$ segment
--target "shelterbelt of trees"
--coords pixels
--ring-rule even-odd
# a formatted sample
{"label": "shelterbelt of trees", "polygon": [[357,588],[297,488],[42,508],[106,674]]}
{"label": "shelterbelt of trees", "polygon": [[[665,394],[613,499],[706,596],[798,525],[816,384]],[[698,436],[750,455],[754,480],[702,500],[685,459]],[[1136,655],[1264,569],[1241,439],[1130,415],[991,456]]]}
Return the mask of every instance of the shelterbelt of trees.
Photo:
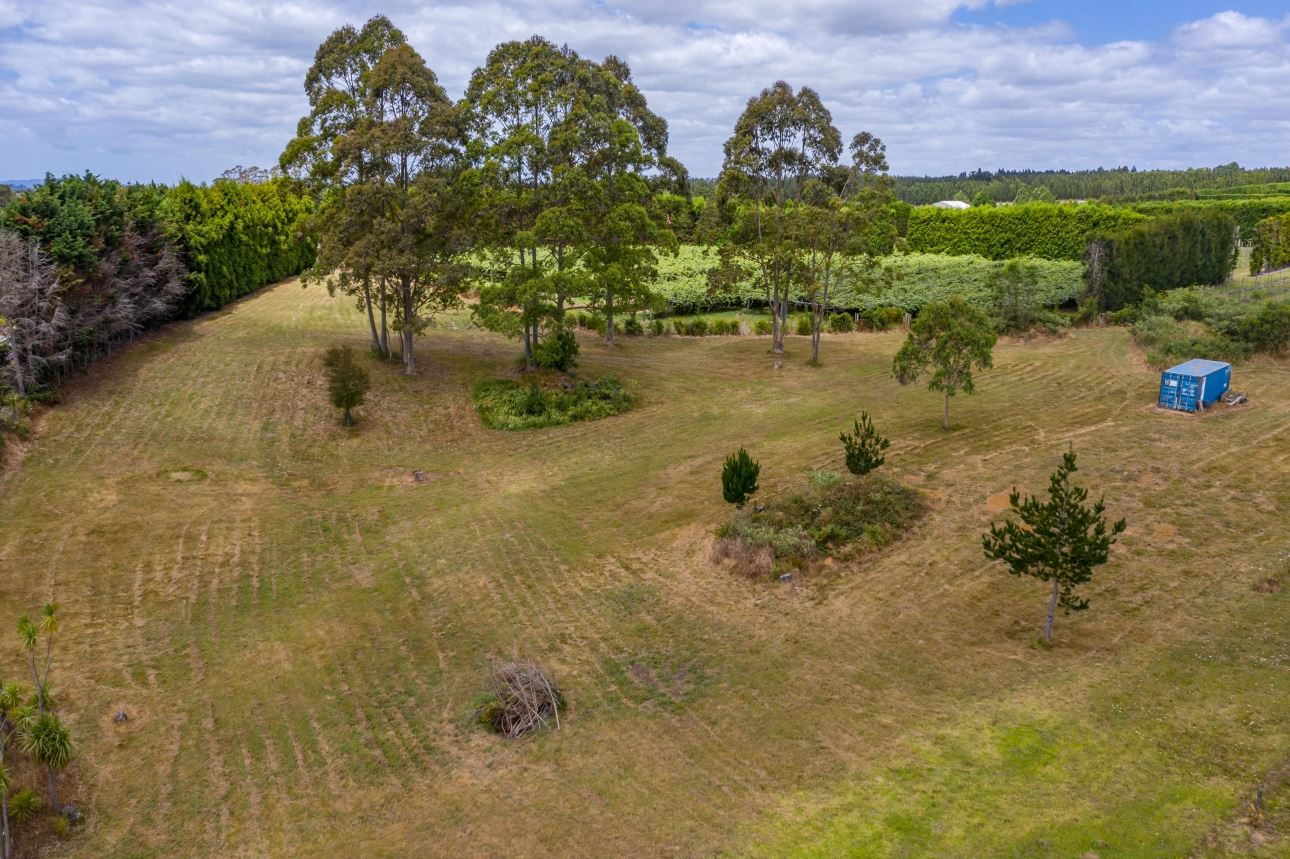
{"label": "shelterbelt of trees", "polygon": [[313,260],[313,244],[304,231],[304,219],[313,206],[311,200],[280,179],[255,185],[223,180],[203,187],[186,182],[173,187],[124,184],[90,175],[46,178],[42,185],[11,197],[0,215],[0,388],[24,397],[145,330],[175,318],[215,309],[260,287],[303,271]]}

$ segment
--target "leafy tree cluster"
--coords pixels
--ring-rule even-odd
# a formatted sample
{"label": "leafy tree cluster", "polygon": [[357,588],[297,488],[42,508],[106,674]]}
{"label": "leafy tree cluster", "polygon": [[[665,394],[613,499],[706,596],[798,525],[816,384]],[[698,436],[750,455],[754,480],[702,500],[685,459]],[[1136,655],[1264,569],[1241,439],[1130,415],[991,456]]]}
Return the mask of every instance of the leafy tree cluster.
{"label": "leafy tree cluster", "polygon": [[12,249],[16,242],[25,248],[21,254],[8,253],[0,278],[0,304],[6,305],[7,334],[11,339],[9,387],[22,393],[60,374],[83,366],[139,332],[173,318],[184,292],[183,269],[163,216],[166,189],[153,185],[124,185],[88,174],[83,176],[47,177],[42,184],[19,195],[0,214],[0,231],[11,236],[6,241]]}
{"label": "leafy tree cluster", "polygon": [[1290,211],[1285,214],[1262,219],[1255,225],[1249,265],[1250,274],[1256,274],[1290,266]]}
{"label": "leafy tree cluster", "polygon": [[129,185],[87,174],[45,178],[45,182],[14,197],[0,213],[0,336],[5,341],[3,385],[23,395],[91,362],[121,342],[178,316],[215,308],[258,287],[299,272],[312,258],[312,244],[300,233],[300,217],[311,204],[280,181],[253,186],[224,180],[209,186]]}
{"label": "leafy tree cluster", "polygon": [[1144,220],[1144,216],[1125,208],[1091,204],[1030,203],[1025,205],[1001,207],[977,207],[961,210],[922,207],[913,209],[909,217],[906,239],[910,251],[943,254],[973,254],[996,260],[1030,256],[1059,260],[1081,260],[1089,236],[1095,231],[1116,229]]}
{"label": "leafy tree cluster", "polygon": [[626,64],[612,55],[597,63],[538,37],[498,45],[470,78],[464,98],[452,103],[431,71],[389,19],[377,15],[360,28],[342,26],[322,43],[304,82],[311,109],[280,159],[282,169],[305,182],[322,201],[310,228],[318,240],[318,261],[308,275],[354,297],[367,316],[374,350],[391,357],[390,327],[401,334],[400,352],[408,373],[414,372],[413,339],[438,311],[456,305],[468,284],[480,289],[474,315],[483,326],[521,339],[527,366],[536,367],[544,340],[565,330],[565,312],[575,299],[604,317],[606,339],[614,341],[617,318],[652,304],[658,252],[675,249],[675,228],[692,233],[698,217],[682,167],[666,154],[667,124],[650,111]]}
{"label": "leafy tree cluster", "polygon": [[894,198],[884,143],[868,132],[857,133],[849,142],[847,163],[842,163],[843,139],[817,93],[807,86],[797,90],[780,80],[749,100],[725,146],[725,159],[715,201],[704,209],[709,225],[704,229],[719,245],[720,263],[710,271],[710,288],[715,292],[733,292],[750,279],[762,294],[772,316],[772,352],[782,354],[790,308],[799,293],[811,313],[812,363],[819,362],[820,336],[837,290],[872,284],[882,276],[881,257],[892,252],[898,242],[898,226],[892,214]]}
{"label": "leafy tree cluster", "polygon": [[1246,184],[1290,181],[1290,167],[1245,169],[1234,163],[1211,168],[1194,168],[1183,170],[1138,170],[1132,167],[1100,168],[1089,170],[1009,170],[964,172],[956,176],[926,177],[905,176],[897,177],[896,193],[900,199],[916,205],[925,205],[948,199],[974,200],[978,194],[984,194],[997,203],[1017,201],[1030,194],[1032,188],[1042,186],[1059,200],[1125,199],[1143,199],[1154,195],[1187,196],[1193,197],[1207,190],[1235,188]]}
{"label": "leafy tree cluster", "polygon": [[1225,281],[1235,266],[1238,250],[1236,224],[1230,216],[1213,209],[1185,211],[1145,221],[1120,230],[1098,232],[1091,237],[1085,251],[1087,293],[1104,309],[1114,310],[1140,302],[1145,288],[1162,291],[1193,285],[1216,285]]}

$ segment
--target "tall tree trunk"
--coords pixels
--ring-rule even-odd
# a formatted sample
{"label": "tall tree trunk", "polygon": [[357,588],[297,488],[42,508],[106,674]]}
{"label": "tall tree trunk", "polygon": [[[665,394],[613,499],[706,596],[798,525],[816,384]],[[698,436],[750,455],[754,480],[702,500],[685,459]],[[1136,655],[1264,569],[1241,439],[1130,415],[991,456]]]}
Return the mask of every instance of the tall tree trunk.
{"label": "tall tree trunk", "polygon": [[1049,603],[1045,622],[1043,632],[1045,642],[1051,644],[1052,638],[1052,630],[1059,594],[1059,580],[1054,576],[1052,592]]}
{"label": "tall tree trunk", "polygon": [[[16,389],[16,393],[20,396],[25,396],[25,381],[23,368],[18,357],[18,348],[15,340],[10,340],[7,345]],[[12,338],[12,329],[10,335]]]}
{"label": "tall tree trunk", "polygon": [[380,315],[380,351],[383,358],[387,360],[392,357],[389,339],[387,303],[386,281],[383,276],[379,281]]}
{"label": "tall tree trunk", "polygon": [[812,352],[811,363],[815,365],[819,365],[819,356],[820,342],[823,320],[822,314],[813,308],[812,315]]}
{"label": "tall tree trunk", "polygon": [[944,395],[943,427],[946,431],[950,429],[949,413],[950,397],[949,393],[947,391]]}
{"label": "tall tree trunk", "polygon": [[615,331],[614,320],[613,295],[612,288],[608,288],[606,294],[606,341],[609,345],[613,345],[615,341],[614,336]]}
{"label": "tall tree trunk", "polygon": [[0,791],[0,828],[2,828],[2,833],[0,833],[0,847],[2,847],[2,853],[3,859],[11,859],[12,853],[12,847],[10,831],[8,797],[8,790]]}
{"label": "tall tree trunk", "polygon": [[413,301],[411,279],[405,275],[401,280],[400,284],[403,307],[403,323],[402,330],[403,356],[405,367],[405,375],[415,375],[416,369],[413,340],[415,332],[415,309]]}
{"label": "tall tree trunk", "polygon": [[772,304],[773,327],[772,332],[773,337],[772,348],[772,354],[782,355],[784,351],[784,337],[787,324],[786,303],[780,295],[780,289],[776,287]]}
{"label": "tall tree trunk", "polygon": [[534,365],[533,350],[534,333],[529,320],[526,317],[523,322],[523,335],[525,366],[526,369],[533,369]]}
{"label": "tall tree trunk", "polygon": [[370,280],[365,278],[363,284],[364,299],[367,318],[368,319],[373,351],[383,355],[375,320]]}
{"label": "tall tree trunk", "polygon": [[52,766],[46,765],[45,768],[47,773],[51,808],[56,813],[61,813],[61,805],[58,799],[55,774],[54,770]]}

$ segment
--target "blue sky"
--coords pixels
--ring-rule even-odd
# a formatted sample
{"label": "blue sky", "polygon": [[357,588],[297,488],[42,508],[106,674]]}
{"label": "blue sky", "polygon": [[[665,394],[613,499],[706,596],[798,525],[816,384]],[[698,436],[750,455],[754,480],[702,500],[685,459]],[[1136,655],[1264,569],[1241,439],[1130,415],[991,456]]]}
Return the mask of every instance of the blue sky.
{"label": "blue sky", "polygon": [[382,11],[402,28],[454,96],[495,43],[538,33],[596,59],[613,52],[628,61],[652,108],[671,123],[671,150],[698,176],[719,171],[722,145],[747,98],[777,79],[817,88],[844,136],[866,129],[885,139],[895,172],[939,175],[982,167],[1207,166],[1235,161],[1248,165],[1290,164],[1290,5],[1261,1],[1159,3],[1034,0],[507,0],[436,2],[392,0],[379,7],[348,0],[264,2],[161,0],[0,0],[0,178],[89,170],[128,180],[208,180],[234,164],[272,165],[306,107],[301,82],[318,43],[334,28]]}
{"label": "blue sky", "polygon": [[1253,0],[1249,2],[1202,2],[1195,0],[1144,2],[1129,0],[1120,3],[1052,0],[1034,0],[1005,6],[990,6],[983,9],[960,9],[953,17],[962,23],[996,23],[1014,27],[1026,27],[1053,21],[1062,21],[1069,25],[1079,40],[1089,45],[1124,40],[1157,40],[1167,36],[1178,24],[1207,18],[1224,11],[1235,10],[1251,16],[1282,18],[1290,8],[1284,0]]}

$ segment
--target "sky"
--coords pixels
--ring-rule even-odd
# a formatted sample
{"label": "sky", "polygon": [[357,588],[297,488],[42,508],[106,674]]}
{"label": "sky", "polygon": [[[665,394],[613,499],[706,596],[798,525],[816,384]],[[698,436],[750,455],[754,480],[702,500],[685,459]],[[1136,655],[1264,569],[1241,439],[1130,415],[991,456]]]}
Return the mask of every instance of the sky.
{"label": "sky", "polygon": [[126,181],[208,181],[233,164],[271,166],[307,109],[301,82],[319,43],[333,28],[383,13],[405,32],[453,97],[460,97],[469,74],[497,43],[539,34],[597,60],[612,53],[627,60],[652,109],[670,122],[670,150],[697,176],[714,176],[720,169],[722,145],[748,98],[778,80],[817,89],[845,138],[867,129],[885,140],[893,173],[931,175],[1000,168],[1168,167],[1290,164],[1290,3],[1258,0],[1119,0],[797,0],[485,0],[481,2],[388,2],[381,6],[333,0],[252,3],[184,0],[0,0],[0,179],[89,171]]}

